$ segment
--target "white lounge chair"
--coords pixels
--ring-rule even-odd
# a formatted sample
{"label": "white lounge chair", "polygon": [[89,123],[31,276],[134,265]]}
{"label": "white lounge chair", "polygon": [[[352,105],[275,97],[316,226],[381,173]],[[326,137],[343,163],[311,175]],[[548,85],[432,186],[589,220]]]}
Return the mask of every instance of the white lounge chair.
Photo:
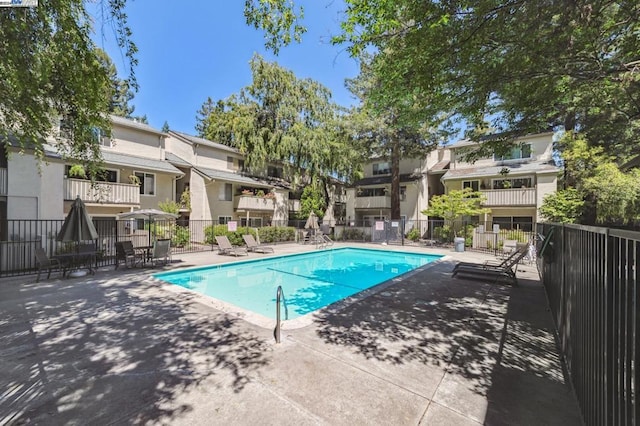
{"label": "white lounge chair", "polygon": [[273,247],[258,244],[252,234],[247,234],[242,236],[247,246],[247,251],[252,252],[261,253],[265,253],[269,252],[273,253],[274,251]]}
{"label": "white lounge chair", "polygon": [[233,246],[229,240],[227,236],[215,236],[216,241],[218,245],[218,253],[221,254],[238,256],[241,255],[248,255],[247,249],[241,247]]}

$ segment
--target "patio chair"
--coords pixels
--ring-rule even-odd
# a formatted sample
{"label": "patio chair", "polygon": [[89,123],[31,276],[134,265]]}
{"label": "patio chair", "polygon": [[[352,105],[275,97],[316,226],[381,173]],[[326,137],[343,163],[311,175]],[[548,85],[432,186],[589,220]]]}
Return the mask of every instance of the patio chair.
{"label": "patio chair", "polygon": [[258,244],[252,234],[247,234],[242,236],[247,246],[247,251],[252,252],[261,253],[265,253],[269,252],[273,253],[274,251],[273,247],[267,246],[260,244]]}
{"label": "patio chair", "polygon": [[164,265],[168,264],[170,262],[171,250],[170,246],[171,240],[169,239],[158,239],[155,243],[152,250],[151,255],[151,261],[154,267],[162,260]]}
{"label": "patio chair", "polygon": [[43,247],[37,247],[35,252],[36,260],[38,267],[38,272],[36,282],[39,282],[40,277],[42,270],[46,269],[48,272],[47,279],[49,279],[52,271],[58,269],[56,270],[60,271],[61,276],[64,276],[64,270],[62,265],[58,259],[48,257]]}
{"label": "patio chair", "polygon": [[517,285],[517,280],[516,276],[517,268],[517,264],[527,255],[528,251],[526,250],[518,250],[516,255],[503,265],[502,266],[498,266],[479,264],[456,265],[452,273],[452,277],[459,275],[482,280],[496,282],[501,279],[506,279],[516,285]]}
{"label": "patio chair", "polygon": [[243,255],[248,255],[247,249],[241,247],[233,246],[229,240],[227,236],[215,236],[216,241],[218,245],[218,254],[232,255],[236,256]]}
{"label": "patio chair", "polygon": [[511,240],[505,239],[507,240],[503,240],[502,251],[502,256],[507,257],[513,253],[516,249],[517,244],[517,240]]}
{"label": "patio chair", "polygon": [[124,262],[125,266],[129,265],[131,267],[144,263],[145,259],[145,254],[140,252],[136,252],[133,246],[133,244],[129,239],[124,241],[119,241],[115,243],[116,251],[116,269],[118,269],[120,261]]}

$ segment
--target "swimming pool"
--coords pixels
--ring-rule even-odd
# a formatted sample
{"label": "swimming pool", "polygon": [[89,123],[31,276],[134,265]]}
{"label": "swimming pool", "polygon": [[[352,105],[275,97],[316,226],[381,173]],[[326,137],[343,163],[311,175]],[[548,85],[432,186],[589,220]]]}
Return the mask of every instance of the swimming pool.
{"label": "swimming pool", "polygon": [[302,316],[434,261],[442,257],[438,255],[382,250],[354,248],[339,248],[293,255],[275,257],[154,274],[154,278],[174,284],[217,299],[268,318],[274,318],[276,307],[275,297],[278,286],[282,286],[288,315],[287,319],[293,319]]}

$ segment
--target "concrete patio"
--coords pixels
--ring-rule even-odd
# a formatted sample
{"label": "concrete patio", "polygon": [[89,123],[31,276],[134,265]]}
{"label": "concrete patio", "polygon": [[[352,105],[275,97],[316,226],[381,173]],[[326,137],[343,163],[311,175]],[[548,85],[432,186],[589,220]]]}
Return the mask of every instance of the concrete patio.
{"label": "concrete patio", "polygon": [[[309,326],[283,330],[283,343],[275,344],[272,328],[263,328],[217,309],[197,295],[187,292],[177,292],[149,277],[155,269],[103,269],[93,276],[35,282],[35,276],[0,280],[0,424],[264,424],[293,425],[315,424],[446,425],[582,425],[576,400],[563,373],[544,292],[533,264],[518,267],[519,286],[514,287],[450,277],[450,271],[457,260],[484,261],[488,255],[434,248],[394,247],[390,248],[447,255],[447,259],[336,311],[320,311]],[[174,256],[174,262],[165,269],[239,260],[209,252]],[[289,244],[276,246],[276,255],[315,249],[309,246]],[[250,259],[269,255],[251,254]]]}

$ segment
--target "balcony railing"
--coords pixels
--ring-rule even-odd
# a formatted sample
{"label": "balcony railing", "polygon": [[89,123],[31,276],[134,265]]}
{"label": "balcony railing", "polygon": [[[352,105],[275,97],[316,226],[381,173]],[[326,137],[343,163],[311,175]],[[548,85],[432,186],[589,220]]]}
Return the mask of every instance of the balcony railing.
{"label": "balcony railing", "polygon": [[267,198],[252,196],[244,196],[240,195],[235,197],[235,209],[245,211],[249,210],[252,211],[264,211],[273,212],[275,208],[275,200],[272,198]]}
{"label": "balcony railing", "polygon": [[372,196],[370,197],[357,197],[355,200],[355,209],[376,209],[391,208],[391,196]]}
{"label": "balcony railing", "polygon": [[484,190],[479,191],[486,197],[486,201],[482,204],[485,206],[536,206],[536,188],[514,188],[512,189],[506,189]]}
{"label": "balcony railing", "polygon": [[79,196],[85,202],[89,203],[112,204],[140,205],[140,199],[139,186],[131,184],[107,182],[98,182],[95,187],[90,186],[92,182],[85,180],[67,178],[64,184],[64,200],[72,200]]}
{"label": "balcony railing", "polygon": [[8,194],[8,173],[7,168],[0,168],[0,196],[3,196]]}

